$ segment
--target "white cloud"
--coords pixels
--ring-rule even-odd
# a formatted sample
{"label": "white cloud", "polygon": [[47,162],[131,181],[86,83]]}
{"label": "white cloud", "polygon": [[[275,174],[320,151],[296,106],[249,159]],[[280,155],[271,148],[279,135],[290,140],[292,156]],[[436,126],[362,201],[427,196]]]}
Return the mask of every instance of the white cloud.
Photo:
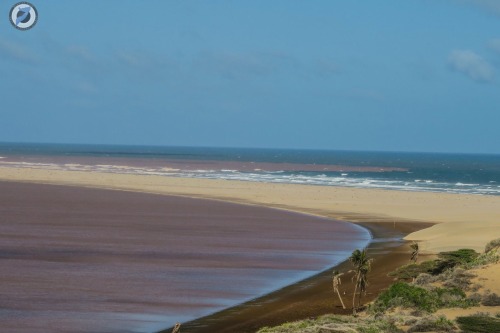
{"label": "white cloud", "polygon": [[493,80],[494,76],[494,70],[492,66],[480,56],[474,52],[469,50],[455,50],[451,52],[449,58],[449,62],[453,70],[460,72],[466,75],[470,78],[476,81],[485,82],[489,82]]}
{"label": "white cloud", "polygon": [[500,54],[500,38],[496,39],[494,39],[490,40],[489,45],[490,48]]}

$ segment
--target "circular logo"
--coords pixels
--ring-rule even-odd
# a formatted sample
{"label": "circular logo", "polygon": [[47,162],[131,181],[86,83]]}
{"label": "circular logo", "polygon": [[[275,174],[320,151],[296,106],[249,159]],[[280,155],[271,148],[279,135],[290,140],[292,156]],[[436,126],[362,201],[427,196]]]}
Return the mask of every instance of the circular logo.
{"label": "circular logo", "polygon": [[37,22],[38,17],[38,13],[35,7],[31,3],[25,2],[19,2],[12,7],[10,11],[9,17],[12,24],[16,29],[23,30],[27,30],[32,28]]}

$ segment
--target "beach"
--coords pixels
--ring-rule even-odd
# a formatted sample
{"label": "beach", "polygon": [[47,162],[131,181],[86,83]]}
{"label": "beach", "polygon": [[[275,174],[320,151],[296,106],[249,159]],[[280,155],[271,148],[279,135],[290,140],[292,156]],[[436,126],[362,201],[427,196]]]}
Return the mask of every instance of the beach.
{"label": "beach", "polygon": [[[266,206],[283,215],[288,211],[308,214],[311,218],[322,217],[358,223],[370,230],[375,239],[369,249],[375,258],[372,293],[367,299],[373,298],[378,291],[386,287],[392,282],[386,273],[408,261],[408,247],[401,239],[410,233],[417,231],[409,236],[421,241],[423,252],[431,253],[443,248],[443,242],[447,236],[447,230],[458,236],[444,243],[446,249],[462,248],[465,243],[470,247],[481,251],[487,241],[497,237],[500,229],[500,197],[488,196],[394,191],[285,184],[258,183],[233,181],[91,172],[9,168],[1,167],[0,180],[5,181],[2,186],[12,186],[16,189],[34,184],[51,184],[77,194],[79,190],[106,189],[108,194],[102,198],[113,197],[119,202],[124,202],[122,196],[132,195],[135,202],[140,198],[148,198],[145,203],[163,196],[187,200],[208,199],[213,203],[236,202],[238,212],[248,208],[251,216],[259,206]],[[190,332],[232,331],[251,332],[260,327],[335,311],[343,311],[333,304],[333,295],[328,293],[331,273],[331,267],[322,273],[302,282],[254,300],[239,307],[226,310],[187,324]],[[304,214],[297,225],[296,232],[319,230],[312,238],[324,237],[326,243],[331,234],[320,228],[315,230],[309,223],[304,224]],[[488,238],[471,237],[470,225],[481,222],[483,227],[477,233]],[[140,294],[151,291],[146,285],[132,291],[130,297],[140,299]],[[427,228],[436,223],[444,229],[436,234],[418,230]],[[75,253],[61,251],[55,257],[64,262],[65,255],[72,257]],[[248,230],[266,232],[262,225],[257,224]],[[289,251],[303,250],[293,242]],[[145,308],[141,302],[133,307],[135,311]],[[157,313],[159,320],[170,321],[174,318],[164,317]],[[349,266],[345,262],[338,269],[348,270]],[[143,264],[154,268],[154,260]],[[121,209],[135,206],[122,204]],[[276,276],[277,280],[285,281],[283,276]],[[48,258],[55,258],[53,253],[47,253]],[[214,257],[213,262],[220,262],[221,258]],[[211,209],[211,204],[199,211]],[[314,246],[321,246],[321,242],[313,242]],[[293,271],[293,266],[281,268]],[[136,264],[142,263],[143,258],[138,258]],[[273,234],[273,238],[280,234],[279,230]],[[262,260],[257,260],[255,264],[262,265]],[[92,253],[89,258],[100,256]],[[296,267],[305,267],[303,262]],[[81,258],[89,259],[83,253]],[[190,210],[190,202],[185,209]],[[284,287],[275,285],[274,289]]]}
{"label": "beach", "polygon": [[[372,220],[400,223],[407,221],[442,223],[440,233],[421,233],[408,237],[422,242],[421,250],[429,252],[451,250],[466,244],[471,248],[480,251],[491,237],[498,236],[500,229],[500,196],[494,196],[400,191],[286,184],[280,184],[219,180],[121,174],[112,173],[10,168],[2,166],[0,173],[1,180],[82,186],[161,194],[179,195],[189,197],[208,198],[232,202],[266,206],[354,222]],[[449,230],[456,236],[452,243],[447,239]],[[470,226],[481,222],[481,228],[470,231]]]}

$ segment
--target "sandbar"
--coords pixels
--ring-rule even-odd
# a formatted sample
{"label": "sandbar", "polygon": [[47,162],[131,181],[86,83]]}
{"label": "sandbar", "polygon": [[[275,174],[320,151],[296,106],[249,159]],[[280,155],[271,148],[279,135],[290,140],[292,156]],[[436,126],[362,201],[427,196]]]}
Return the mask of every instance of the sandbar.
{"label": "sandbar", "polygon": [[254,205],[260,205],[318,215],[352,222],[381,221],[396,223],[414,222],[441,223],[438,233],[431,229],[410,235],[408,239],[420,241],[423,252],[436,252],[461,248],[466,244],[469,248],[481,251],[488,240],[500,237],[500,196],[475,195],[366,189],[286,184],[278,184],[174,177],[152,176],[92,172],[49,170],[0,167],[0,180],[70,185],[183,196],[201,198],[208,198]]}

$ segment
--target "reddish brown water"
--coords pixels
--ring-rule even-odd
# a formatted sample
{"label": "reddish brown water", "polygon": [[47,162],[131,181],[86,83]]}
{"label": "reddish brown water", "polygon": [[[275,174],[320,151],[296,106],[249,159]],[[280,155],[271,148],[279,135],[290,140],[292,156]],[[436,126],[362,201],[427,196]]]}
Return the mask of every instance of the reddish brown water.
{"label": "reddish brown water", "polygon": [[303,278],[339,262],[354,249],[367,243],[369,235],[364,229],[347,223],[260,207],[239,205],[214,201],[105,190],[58,186],[0,182],[0,324],[3,332],[149,332],[170,326],[177,321],[186,321],[247,300]]}
{"label": "reddish brown water", "polygon": [[[57,165],[65,169],[65,164],[71,165],[77,168],[84,166],[92,167],[99,166],[126,166],[130,168],[144,168],[157,171],[166,168],[176,169],[184,171],[205,170],[209,170],[220,171],[225,169],[243,171],[245,172],[258,170],[263,171],[312,171],[323,172],[332,171],[355,172],[374,172],[378,173],[396,171],[407,171],[407,169],[389,167],[367,166],[334,165],[326,164],[281,163],[273,162],[249,162],[224,160],[220,161],[214,160],[205,160],[140,158],[113,157],[105,156],[79,156],[25,155],[16,155],[12,156],[4,157],[0,160],[0,165],[10,166],[11,165],[20,166],[20,163],[24,163],[32,167],[38,164],[46,164]],[[117,171],[110,168],[108,171]]]}

